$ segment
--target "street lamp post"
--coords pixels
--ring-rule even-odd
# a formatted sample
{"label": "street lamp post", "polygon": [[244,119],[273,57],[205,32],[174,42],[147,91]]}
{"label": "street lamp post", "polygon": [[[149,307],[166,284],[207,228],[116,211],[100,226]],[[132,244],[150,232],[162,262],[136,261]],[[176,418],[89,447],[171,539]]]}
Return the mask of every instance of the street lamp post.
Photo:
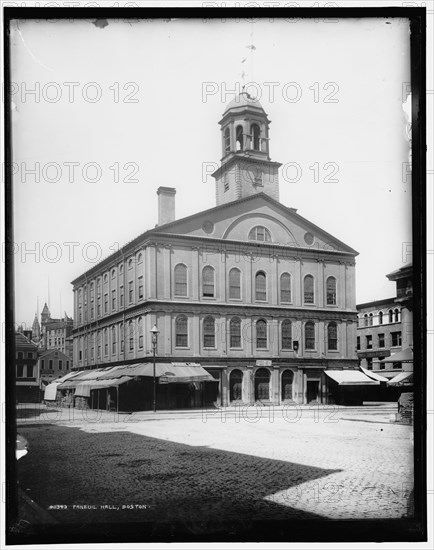
{"label": "street lamp post", "polygon": [[153,411],[155,414],[156,410],[156,351],[159,331],[158,330],[156,325],[155,323],[153,327],[151,330],[152,338],[153,360]]}

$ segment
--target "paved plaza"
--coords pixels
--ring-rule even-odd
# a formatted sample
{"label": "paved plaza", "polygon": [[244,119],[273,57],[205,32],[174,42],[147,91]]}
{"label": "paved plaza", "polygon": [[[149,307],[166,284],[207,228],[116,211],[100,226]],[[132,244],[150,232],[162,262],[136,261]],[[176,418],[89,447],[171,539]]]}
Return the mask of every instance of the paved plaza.
{"label": "paved plaza", "polygon": [[[247,407],[222,411],[189,411],[125,414],[73,410],[42,411],[38,414],[21,415],[19,430],[30,442],[30,453],[19,462],[19,478],[22,489],[58,521],[77,521],[85,517],[82,509],[72,507],[77,504],[96,506],[86,512],[86,518],[112,521],[116,517],[121,521],[122,506],[133,506],[122,520],[142,521],[146,518],[168,520],[175,516],[183,520],[215,517],[247,520],[273,518],[373,519],[410,517],[412,513],[413,463],[413,427],[389,422],[396,408],[391,404],[386,406],[355,408],[324,407],[285,408]],[[35,472],[51,481],[48,487],[35,481]],[[55,509],[52,505],[66,505],[67,509]]]}

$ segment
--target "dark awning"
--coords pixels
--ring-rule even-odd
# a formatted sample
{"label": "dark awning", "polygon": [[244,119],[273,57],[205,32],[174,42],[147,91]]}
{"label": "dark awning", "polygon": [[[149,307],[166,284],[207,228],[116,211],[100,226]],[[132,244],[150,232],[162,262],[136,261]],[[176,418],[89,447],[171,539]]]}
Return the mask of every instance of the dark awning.
{"label": "dark awning", "polygon": [[[155,368],[155,374],[156,378],[165,377],[168,383],[183,383],[207,381],[211,382],[218,381],[210,374],[198,363],[156,363]],[[97,380],[102,380],[110,378],[125,376],[132,377],[153,377],[154,370],[153,363],[143,363],[141,364],[123,365],[115,368],[108,373],[99,376]]]}
{"label": "dark awning", "polygon": [[76,386],[75,395],[76,396],[90,397],[90,391],[98,389],[102,389],[112,387],[116,387],[133,379],[127,376],[124,376],[120,378],[100,380],[92,380],[84,381]]}

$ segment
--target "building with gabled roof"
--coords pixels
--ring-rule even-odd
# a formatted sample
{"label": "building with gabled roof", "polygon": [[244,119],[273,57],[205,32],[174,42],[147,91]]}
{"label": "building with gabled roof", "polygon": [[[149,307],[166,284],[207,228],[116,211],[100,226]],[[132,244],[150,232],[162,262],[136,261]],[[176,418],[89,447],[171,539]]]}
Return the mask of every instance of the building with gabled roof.
{"label": "building with gabled roof", "polygon": [[[104,366],[134,365],[151,362],[153,349],[151,330],[155,325],[159,332],[156,354],[159,366],[166,364],[176,378],[175,365],[198,364],[210,374],[210,380],[195,383],[193,377],[188,388],[171,383],[170,376],[162,376],[163,383],[158,386],[157,399],[160,406],[169,407],[214,403],[220,405],[262,403],[266,404],[331,402],[335,399],[336,379],[345,380],[345,372],[339,377],[327,376],[327,371],[357,369],[356,340],[357,316],[355,296],[355,250],[279,201],[278,163],[270,159],[270,120],[259,102],[242,93],[238,99],[229,104],[221,120],[222,156],[221,166],[214,172],[217,206],[179,220],[175,219],[175,189],[167,186],[158,188],[158,225],[144,233],[72,281],[74,296],[74,369],[93,369]],[[142,408],[151,408],[151,394],[145,392]]]}

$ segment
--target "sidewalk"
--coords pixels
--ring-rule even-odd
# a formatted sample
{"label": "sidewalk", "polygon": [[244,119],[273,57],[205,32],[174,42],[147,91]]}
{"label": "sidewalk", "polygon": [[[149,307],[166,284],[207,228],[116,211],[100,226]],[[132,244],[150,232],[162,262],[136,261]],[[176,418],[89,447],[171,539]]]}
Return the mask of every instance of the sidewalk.
{"label": "sidewalk", "polygon": [[164,410],[153,412],[152,410],[128,412],[120,411],[119,412],[94,409],[65,408],[48,406],[41,404],[22,404],[18,406],[18,415],[17,422],[18,426],[30,423],[64,423],[85,421],[89,423],[104,422],[133,422],[159,420],[205,418],[209,420],[230,417],[268,417],[273,416],[285,418],[291,418],[300,415],[325,415],[341,417],[342,415],[363,416],[373,420],[380,415],[386,417],[397,412],[397,404],[392,402],[382,403],[369,402],[361,406],[351,406],[316,404],[308,405],[289,404],[285,405],[267,405],[247,404],[216,408],[207,408]]}

